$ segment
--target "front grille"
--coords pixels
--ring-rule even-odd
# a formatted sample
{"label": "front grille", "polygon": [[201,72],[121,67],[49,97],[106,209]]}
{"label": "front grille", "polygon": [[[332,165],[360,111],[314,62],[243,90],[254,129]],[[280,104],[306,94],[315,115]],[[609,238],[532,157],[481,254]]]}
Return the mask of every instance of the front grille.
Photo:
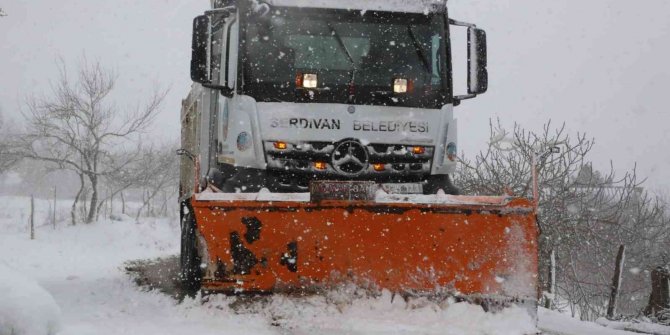
{"label": "front grille", "polygon": [[[342,142],[310,142],[294,143],[286,142],[286,149],[277,149],[274,141],[264,141],[264,147],[267,164],[267,170],[273,172],[281,174],[282,184],[290,182],[286,178],[293,178],[305,185],[301,180],[318,179],[373,180],[383,181],[394,180],[399,181],[420,180],[430,173],[434,151],[434,147],[422,147],[426,150],[420,154],[413,154],[411,145],[385,144],[372,143],[363,145],[357,142],[367,153],[368,160],[363,169],[353,175],[342,171],[347,169],[333,167],[333,153]],[[314,164],[318,162],[325,163],[325,169],[317,169]],[[383,171],[375,171],[375,164],[380,164],[384,167]],[[297,183],[294,179],[291,183]]]}

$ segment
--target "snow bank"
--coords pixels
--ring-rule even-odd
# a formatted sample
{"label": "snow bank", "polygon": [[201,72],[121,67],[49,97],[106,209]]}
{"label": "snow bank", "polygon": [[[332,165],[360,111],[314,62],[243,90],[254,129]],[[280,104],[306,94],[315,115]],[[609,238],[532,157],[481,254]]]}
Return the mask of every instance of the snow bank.
{"label": "snow bank", "polygon": [[60,329],[61,310],[51,295],[34,281],[20,274],[0,263],[0,335],[49,335],[56,334]]}
{"label": "snow bank", "polygon": [[596,322],[601,325],[613,329],[624,330],[642,333],[658,335],[670,335],[670,327],[652,323],[648,322],[638,321],[611,321],[605,318],[599,318]]}
{"label": "snow bank", "polygon": [[[425,299],[413,299],[407,302],[399,296],[392,297],[391,293],[385,291],[378,297],[362,297],[352,298],[346,294],[329,293],[325,296],[316,296],[301,298],[293,296],[274,296],[245,307],[244,310],[227,311],[227,313],[246,313],[263,315],[277,326],[293,334],[346,334],[351,335],[366,334],[420,334],[459,335],[463,334],[476,335],[512,335],[532,334],[537,332],[534,321],[524,308],[510,308],[498,313],[487,313],[479,306],[466,303],[445,302],[438,304]],[[210,308],[227,310],[231,300],[226,297],[213,297],[205,305]]]}
{"label": "snow bank", "polygon": [[592,335],[631,335],[634,334],[626,331],[610,329],[606,328],[595,323],[581,321],[556,311],[540,308],[538,311],[540,329],[550,334],[573,335],[583,335],[587,334]]}

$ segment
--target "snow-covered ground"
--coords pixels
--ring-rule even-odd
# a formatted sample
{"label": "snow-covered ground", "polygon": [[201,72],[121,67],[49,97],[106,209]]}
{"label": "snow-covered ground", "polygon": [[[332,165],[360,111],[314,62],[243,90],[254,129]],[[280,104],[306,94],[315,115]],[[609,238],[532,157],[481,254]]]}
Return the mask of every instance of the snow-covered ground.
{"label": "snow-covered ground", "polygon": [[[60,335],[117,334],[344,334],[528,334],[536,332],[535,325],[522,309],[510,309],[498,314],[486,314],[479,307],[461,303],[438,305],[421,299],[407,304],[401,299],[394,299],[387,293],[375,298],[353,298],[339,291],[324,297],[295,298],[280,296],[264,299],[243,307],[229,307],[235,298],[212,295],[204,302],[199,299],[186,299],[181,305],[174,299],[159,292],[147,292],[136,286],[132,278],[125,273],[123,265],[126,261],[176,255],[179,247],[179,226],[175,219],[144,219],[137,223],[131,218],[121,221],[104,220],[92,225],[68,226],[65,214],[55,229],[45,224],[50,208],[46,201],[36,201],[38,227],[35,240],[30,240],[27,227],[29,198],[0,197],[0,293],[13,292],[12,298],[27,295],[23,301],[0,296],[0,335],[47,334],[48,325]],[[594,323],[584,323],[550,311],[540,310],[540,330],[550,334],[633,334],[605,328]],[[60,212],[67,213],[68,202],[58,205]],[[25,313],[27,306],[44,312]],[[14,333],[7,326],[11,321],[15,324]],[[29,328],[26,324],[45,326]]]}

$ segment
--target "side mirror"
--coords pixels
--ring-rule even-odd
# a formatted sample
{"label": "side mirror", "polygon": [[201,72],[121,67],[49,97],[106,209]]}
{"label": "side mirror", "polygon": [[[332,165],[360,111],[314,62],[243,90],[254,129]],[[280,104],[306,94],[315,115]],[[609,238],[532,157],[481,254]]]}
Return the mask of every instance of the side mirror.
{"label": "side mirror", "polygon": [[203,84],[207,84],[211,83],[211,73],[209,63],[209,57],[211,44],[210,39],[211,39],[210,32],[211,22],[210,17],[206,15],[202,15],[195,18],[193,22],[192,50],[191,67],[191,79],[195,82]]}
{"label": "side mirror", "polygon": [[235,21],[228,12],[209,12],[205,15],[196,17],[193,22],[192,52],[191,65],[191,79],[195,82],[199,83],[208,88],[217,89],[221,90],[222,94],[228,96],[232,95],[233,89],[228,86],[228,66],[228,61],[227,57],[231,48],[237,47],[230,45],[230,31],[231,23]]}
{"label": "side mirror", "polygon": [[487,47],[486,32],[480,28],[470,27],[468,30],[468,94],[481,94],[486,92],[488,88],[487,53]]}

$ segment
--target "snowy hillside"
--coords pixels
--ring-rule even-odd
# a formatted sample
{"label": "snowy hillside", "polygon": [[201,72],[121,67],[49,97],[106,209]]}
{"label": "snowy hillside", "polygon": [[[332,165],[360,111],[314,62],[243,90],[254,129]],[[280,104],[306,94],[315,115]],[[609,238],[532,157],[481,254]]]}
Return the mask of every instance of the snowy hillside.
{"label": "snowy hillside", "polygon": [[[298,298],[279,296],[241,305],[234,297],[210,296],[203,302],[199,299],[186,299],[182,304],[162,293],[145,291],[137,286],[132,278],[124,271],[126,261],[177,255],[179,247],[179,226],[174,220],[158,219],[145,219],[138,223],[129,218],[123,221],[105,221],[90,225],[68,226],[60,221],[55,231],[49,224],[37,228],[36,240],[30,241],[27,229],[27,206],[29,198],[1,197],[0,205],[0,292],[24,291],[12,296],[30,295],[24,298],[35,308],[48,305],[52,298],[56,305],[42,313],[24,314],[25,303],[0,298],[0,334],[47,334],[46,330],[35,331],[33,325],[54,325],[51,329],[60,329],[59,335],[110,334],[386,334],[528,334],[537,332],[531,320],[522,309],[510,309],[498,314],[485,314],[480,307],[459,303],[438,305],[422,300],[406,302],[387,293],[377,298],[353,298],[343,292],[334,292],[326,297]],[[540,327],[548,334],[629,334],[622,331],[607,329],[596,324],[583,323],[549,311],[540,310]],[[46,220],[48,209],[47,201],[37,201],[37,223]],[[29,278],[20,286],[15,279],[21,276]],[[67,203],[63,203],[63,213],[67,212]]]}

